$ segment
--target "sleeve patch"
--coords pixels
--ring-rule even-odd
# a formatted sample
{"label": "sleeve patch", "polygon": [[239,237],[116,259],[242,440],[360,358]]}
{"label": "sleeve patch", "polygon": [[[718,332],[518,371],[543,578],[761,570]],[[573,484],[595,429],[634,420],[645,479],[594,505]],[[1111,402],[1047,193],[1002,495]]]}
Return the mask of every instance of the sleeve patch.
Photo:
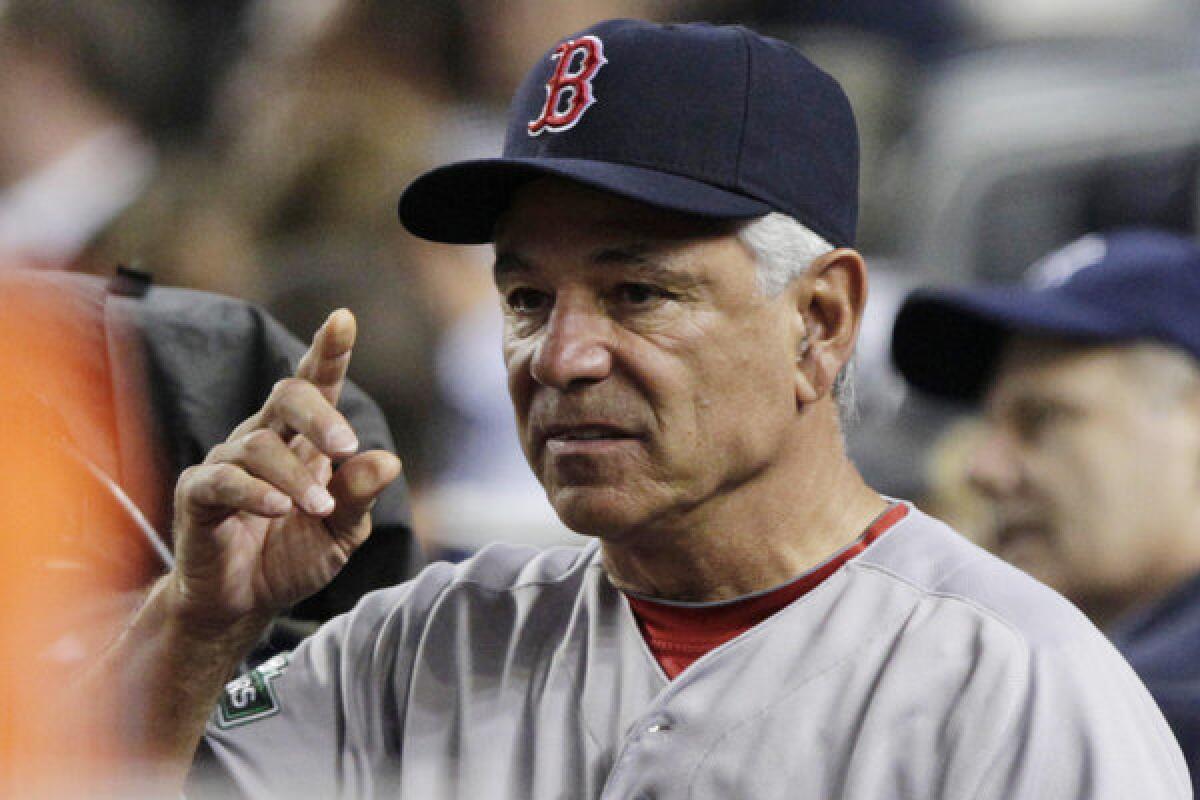
{"label": "sleeve patch", "polygon": [[217,707],[216,721],[221,730],[236,727],[277,714],[280,706],[272,684],[286,669],[289,663],[289,655],[285,653],[272,657],[253,670],[226,684]]}

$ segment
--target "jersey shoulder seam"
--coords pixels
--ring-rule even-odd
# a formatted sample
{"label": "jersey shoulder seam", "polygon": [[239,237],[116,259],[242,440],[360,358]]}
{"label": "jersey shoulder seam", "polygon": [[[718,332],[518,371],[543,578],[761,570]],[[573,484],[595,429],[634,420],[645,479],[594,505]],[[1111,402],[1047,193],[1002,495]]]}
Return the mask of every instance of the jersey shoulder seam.
{"label": "jersey shoulder seam", "polygon": [[[848,565],[856,569],[873,571],[891,578],[907,585],[922,595],[931,598],[953,600],[970,607],[982,615],[1003,625],[1018,639],[1026,650],[1032,649],[1027,636],[1017,625],[994,610],[974,599],[957,592],[944,591],[922,585],[908,577],[875,562],[852,562]],[[956,573],[969,565],[964,563],[957,566],[950,574]]]}
{"label": "jersey shoulder seam", "polygon": [[[970,598],[955,592],[940,591],[920,584],[907,577],[876,563],[854,563],[856,568],[875,572],[907,585],[925,597],[957,601],[973,609],[982,615],[999,623],[1011,633],[1027,654],[1033,649],[1025,634],[1012,622],[993,610]],[[972,796],[978,796],[979,791],[992,783],[999,764],[1003,748],[1002,744],[1015,729],[1019,723],[1020,714],[1012,713],[1004,724],[1005,735],[997,739],[997,744],[990,756],[988,767],[982,773],[977,784],[976,791]],[[956,566],[950,575],[956,573],[967,566],[970,562],[965,562]]]}

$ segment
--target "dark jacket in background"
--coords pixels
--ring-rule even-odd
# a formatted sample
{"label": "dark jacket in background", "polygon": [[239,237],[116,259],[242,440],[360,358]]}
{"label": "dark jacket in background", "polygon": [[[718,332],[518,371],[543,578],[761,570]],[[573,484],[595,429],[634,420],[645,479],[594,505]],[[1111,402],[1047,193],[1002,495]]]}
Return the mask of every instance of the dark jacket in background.
{"label": "dark jacket in background", "polygon": [[[197,291],[152,286],[144,275],[123,269],[112,282],[89,274],[0,269],[0,307],[42,296],[69,299],[80,340],[91,342],[108,367],[97,372],[109,377],[115,420],[96,420],[77,407],[63,417],[63,426],[80,451],[118,486],[129,487],[130,498],[169,549],[172,491],[179,472],[199,462],[239,424],[259,408],[277,381],[292,374],[306,346],[264,311],[243,301]],[[399,583],[414,574],[422,562],[411,528],[406,486],[400,478],[385,491],[372,511],[374,532],[330,585],[289,611],[273,630],[264,655],[293,646],[315,624],[350,608],[365,591]],[[353,425],[364,449],[395,449],[386,421],[376,404],[352,383],[347,383],[338,407]],[[47,404],[67,407],[58,388],[44,399]],[[161,560],[149,558],[146,563],[161,565]],[[146,585],[158,575],[147,574]]]}

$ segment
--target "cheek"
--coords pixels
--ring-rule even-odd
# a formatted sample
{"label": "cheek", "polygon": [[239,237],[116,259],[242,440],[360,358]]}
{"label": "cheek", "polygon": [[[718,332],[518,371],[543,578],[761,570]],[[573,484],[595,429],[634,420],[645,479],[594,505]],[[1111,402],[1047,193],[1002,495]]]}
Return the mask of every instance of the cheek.
{"label": "cheek", "polygon": [[517,422],[524,439],[524,423],[527,419],[533,390],[533,381],[530,372],[530,363],[533,353],[533,345],[524,340],[506,340],[501,350],[506,372],[507,387],[514,407]]}
{"label": "cheek", "polygon": [[1149,469],[1138,470],[1145,481],[1160,486],[1162,491],[1195,491],[1200,473],[1200,433],[1194,420],[1183,418],[1177,415],[1147,413],[1135,431],[1131,433],[1125,446],[1124,459],[1129,460],[1138,460],[1144,465],[1154,465]]}
{"label": "cheek", "polygon": [[1144,429],[1127,442],[1115,463],[1124,469],[1112,491],[1124,490],[1124,511],[1126,518],[1126,539],[1141,539],[1149,542],[1162,541],[1167,532],[1190,526],[1194,499],[1200,487],[1200,454],[1190,431],[1176,420],[1160,417],[1146,421]]}
{"label": "cheek", "polygon": [[1061,442],[1050,451],[1041,470],[1046,487],[1054,492],[1060,513],[1067,516],[1086,520],[1101,498],[1111,478],[1110,470],[1105,468],[1103,460],[1094,451],[1095,447],[1079,447],[1073,442]]}
{"label": "cheek", "polygon": [[756,351],[743,347],[710,355],[695,369],[696,379],[691,388],[698,432],[717,448],[732,456],[740,450],[744,458],[757,458],[766,450],[781,443],[784,427],[793,421],[796,411],[793,374],[786,356],[770,357],[763,346]]}
{"label": "cheek", "polygon": [[1123,558],[1122,551],[1137,517],[1142,511],[1146,497],[1143,493],[1147,482],[1146,461],[1133,455],[1120,437],[1107,433],[1087,439],[1082,437],[1065,449],[1048,480],[1052,481],[1056,491],[1056,520],[1063,548],[1075,553],[1078,560],[1100,561]]}

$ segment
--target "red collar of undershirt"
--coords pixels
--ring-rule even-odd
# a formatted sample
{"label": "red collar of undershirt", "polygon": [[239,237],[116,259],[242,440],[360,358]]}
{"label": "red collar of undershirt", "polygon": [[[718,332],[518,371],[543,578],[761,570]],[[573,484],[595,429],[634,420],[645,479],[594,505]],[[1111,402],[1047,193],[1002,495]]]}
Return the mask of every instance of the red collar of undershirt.
{"label": "red collar of undershirt", "polygon": [[871,523],[860,537],[826,562],[782,586],[734,600],[708,604],[678,604],[626,593],[629,604],[648,645],[670,679],[706,653],[727,642],[781,610],[819,585],[849,561],[863,551],[907,514],[908,506],[898,502],[891,505]]}

